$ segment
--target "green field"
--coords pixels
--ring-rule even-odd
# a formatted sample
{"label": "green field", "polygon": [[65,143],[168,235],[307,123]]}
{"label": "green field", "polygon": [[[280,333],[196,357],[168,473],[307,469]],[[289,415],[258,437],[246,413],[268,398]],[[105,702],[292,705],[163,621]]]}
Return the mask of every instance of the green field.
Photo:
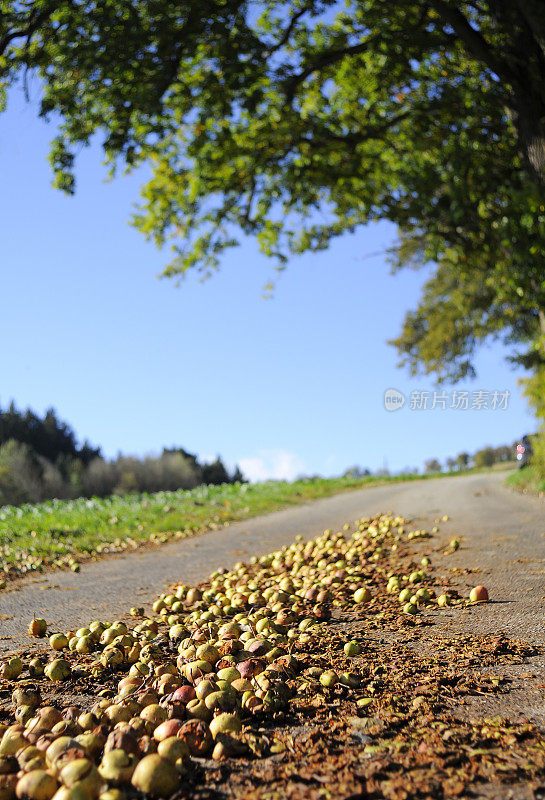
{"label": "green field", "polygon": [[0,573],[8,577],[41,570],[46,566],[69,567],[77,571],[78,560],[137,547],[146,542],[158,543],[187,537],[204,530],[221,528],[230,522],[255,516],[314,499],[374,484],[437,477],[408,474],[386,478],[373,476],[358,478],[349,477],[304,479],[293,482],[273,481],[254,484],[227,484],[219,486],[200,486],[192,490],[139,495],[114,496],[104,499],[54,500],[35,505],[9,506],[0,507]]}

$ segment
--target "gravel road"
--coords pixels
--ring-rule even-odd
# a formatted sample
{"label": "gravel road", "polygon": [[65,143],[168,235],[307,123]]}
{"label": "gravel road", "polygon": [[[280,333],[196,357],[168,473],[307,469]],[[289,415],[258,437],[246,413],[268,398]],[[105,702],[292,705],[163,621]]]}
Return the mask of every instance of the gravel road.
{"label": "gravel road", "polygon": [[506,474],[501,472],[386,485],[350,492],[232,525],[218,532],[212,532],[182,541],[124,555],[115,555],[82,566],[81,573],[57,572],[26,578],[0,594],[0,654],[37,644],[24,632],[33,612],[46,618],[53,630],[75,628],[94,619],[113,619],[124,615],[131,605],[147,605],[161,591],[174,581],[199,582],[218,566],[232,566],[235,562],[268,552],[291,542],[297,533],[309,539],[327,528],[339,528],[342,524],[379,511],[392,511],[410,518],[417,527],[431,526],[436,517],[446,514],[452,519],[441,524],[439,535],[420,546],[428,552],[443,545],[454,535],[462,537],[462,548],[453,555],[433,554],[433,562],[439,574],[452,577],[455,569],[480,568],[479,574],[461,574],[457,581],[464,592],[477,583],[485,583],[495,602],[465,614],[445,612],[440,626],[453,631],[501,629],[513,636],[537,643],[543,642],[545,567],[545,504],[538,499],[520,495],[502,486]]}

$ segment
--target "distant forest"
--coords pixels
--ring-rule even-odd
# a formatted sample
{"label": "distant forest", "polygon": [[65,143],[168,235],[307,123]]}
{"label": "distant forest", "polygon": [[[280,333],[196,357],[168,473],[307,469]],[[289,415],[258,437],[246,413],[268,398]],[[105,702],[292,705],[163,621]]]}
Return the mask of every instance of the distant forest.
{"label": "distant forest", "polygon": [[211,463],[200,463],[196,456],[181,448],[164,449],[159,456],[140,458],[120,455],[112,460],[104,459],[100,447],[94,447],[87,441],[80,445],[71,426],[59,419],[55,410],[50,408],[42,418],[29,409],[20,412],[13,403],[5,410],[0,409],[0,505],[34,503],[53,498],[63,499],[168,490],[189,489],[201,484],[216,484],[240,482],[245,480],[238,466],[231,474],[219,457]]}

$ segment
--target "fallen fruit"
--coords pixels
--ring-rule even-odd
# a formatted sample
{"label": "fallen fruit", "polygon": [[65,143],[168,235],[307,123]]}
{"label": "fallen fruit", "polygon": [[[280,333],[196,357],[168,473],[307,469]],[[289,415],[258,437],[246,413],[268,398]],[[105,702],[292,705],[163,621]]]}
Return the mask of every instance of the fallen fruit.
{"label": "fallen fruit", "polygon": [[89,800],[89,795],[85,788],[77,784],[71,787],[61,786],[53,796],[53,800]]}
{"label": "fallen fruit", "polygon": [[404,604],[405,603],[410,600],[410,599],[412,595],[412,590],[408,588],[404,588],[399,594],[399,602]]}
{"label": "fallen fruit", "polygon": [[28,666],[29,674],[31,678],[43,676],[44,672],[44,666],[43,662],[39,657],[35,657],[30,661]]}
{"label": "fallen fruit", "polygon": [[[277,551],[215,572],[196,589],[181,584],[158,596],[149,619],[134,605],[132,623],[91,621],[88,626],[50,636],[51,648],[70,652],[56,653],[45,667],[39,658],[27,665],[30,677],[6,689],[16,707],[0,716],[0,800],[14,800],[15,784],[27,774],[46,771],[53,779],[60,778],[63,785],[44,784],[55,791],[55,800],[126,800],[119,787],[126,786],[129,800],[139,791],[151,797],[168,797],[178,790],[181,776],[195,767],[192,759],[269,756],[289,751],[277,727],[292,717],[302,721],[311,709],[332,719],[349,705],[361,716],[392,714],[397,723],[422,707],[429,713],[432,694],[426,692],[427,657],[423,657],[422,676],[406,654],[406,643],[429,619],[408,620],[436,596],[428,558],[406,552],[405,542],[429,536],[424,530],[406,531],[399,516],[380,515],[356,522],[351,535],[330,530],[308,542],[299,539]],[[1,667],[14,681],[25,666],[17,658]],[[56,687],[36,679],[44,672],[49,681],[71,681],[68,686]],[[203,761],[190,779],[197,780],[210,766]],[[362,734],[366,754],[379,746]],[[382,644],[383,633],[393,642],[394,657]],[[40,689],[52,706],[40,708]],[[449,603],[445,593],[436,599],[438,607]],[[394,735],[405,736],[405,725],[399,724]],[[426,698],[412,696],[415,688],[426,693]],[[74,705],[60,706],[66,695]],[[475,735],[462,746],[476,745]],[[91,709],[87,697],[96,693]],[[391,635],[395,630],[402,634],[395,641]],[[439,747],[452,747],[440,738]],[[348,659],[365,654],[350,665]]]}
{"label": "fallen fruit", "polygon": [[24,667],[22,660],[18,657],[14,657],[3,663],[0,669],[0,675],[7,680],[14,680],[18,678],[23,671]]}
{"label": "fallen fruit", "polygon": [[146,756],[139,762],[134,771],[131,782],[134,787],[139,790],[155,797],[169,797],[178,787],[180,780],[180,776],[173,762],[166,759],[157,754],[151,754]]}
{"label": "fallen fruit", "polygon": [[355,591],[353,596],[355,603],[364,603],[368,602],[371,598],[371,593],[367,587],[361,587]]}
{"label": "fallen fruit", "polygon": [[13,728],[8,728],[4,733],[0,742],[0,756],[13,756],[27,747],[29,743],[21,731]]}
{"label": "fallen fruit", "polygon": [[67,648],[69,643],[67,637],[62,633],[56,633],[49,638],[49,642],[52,649],[57,650],[61,650]]}
{"label": "fallen fruit", "polygon": [[136,764],[136,757],[120,749],[116,749],[106,752],[104,755],[98,769],[101,777],[105,780],[111,782],[115,785],[129,783],[133,774]]}
{"label": "fallen fruit", "polygon": [[64,659],[58,658],[47,664],[44,669],[44,675],[54,682],[61,682],[67,680],[71,674],[71,669],[69,663]]}
{"label": "fallen fruit", "polygon": [[85,758],[79,758],[71,761],[64,766],[61,771],[59,777],[61,781],[66,787],[70,788],[78,786],[85,790],[91,800],[97,796],[103,781],[99,772],[93,762]]}
{"label": "fallen fruit", "polygon": [[39,769],[28,772],[21,777],[16,786],[16,795],[21,800],[50,800],[56,792],[58,785],[57,780],[45,770]]}
{"label": "fallen fruit", "polygon": [[350,641],[345,644],[343,649],[345,654],[349,657],[353,657],[361,654],[362,650],[361,646],[358,642],[354,641]]}
{"label": "fallen fruit", "polygon": [[320,677],[320,682],[324,687],[328,688],[332,688],[338,681],[338,677],[337,673],[333,670],[325,670]]}
{"label": "fallen fruit", "polygon": [[28,633],[32,636],[41,638],[45,636],[47,631],[47,622],[43,619],[34,617],[29,624],[28,629]]}
{"label": "fallen fruit", "polygon": [[189,751],[185,742],[176,737],[172,737],[163,740],[158,744],[157,751],[159,755],[175,763],[180,759],[185,759],[189,758]]}
{"label": "fallen fruit", "polygon": [[213,719],[209,726],[210,731],[214,739],[221,733],[237,733],[241,731],[242,725],[240,718],[236,714],[222,713]]}
{"label": "fallen fruit", "polygon": [[471,602],[486,602],[489,598],[488,590],[482,585],[478,585],[471,590],[469,598]]}

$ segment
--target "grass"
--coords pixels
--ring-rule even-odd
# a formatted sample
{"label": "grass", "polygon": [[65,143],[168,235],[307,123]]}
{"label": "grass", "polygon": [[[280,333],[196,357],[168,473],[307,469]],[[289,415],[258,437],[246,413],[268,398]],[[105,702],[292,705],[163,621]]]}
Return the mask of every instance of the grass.
{"label": "grass", "polygon": [[[40,504],[0,507],[0,589],[5,579],[51,567],[79,569],[79,562],[111,553],[134,549],[145,544],[160,544],[173,539],[182,539],[206,530],[216,530],[236,521],[279,510],[294,505],[371,485],[447,477],[450,473],[434,473],[423,475],[409,473],[386,477],[381,476],[320,478],[309,478],[290,482],[282,481],[214,486],[200,486],[195,489],[88,499],[52,500]],[[489,470],[468,470],[464,472],[480,472]]]}
{"label": "grass", "polygon": [[136,548],[145,543],[159,543],[191,536],[201,531],[218,529],[234,521],[248,518],[320,498],[370,485],[437,477],[442,475],[423,476],[408,474],[390,477],[369,476],[365,477],[311,478],[293,482],[273,481],[258,483],[215,486],[200,486],[194,489],[150,494],[116,496],[100,499],[53,500],[34,505],[0,507],[0,576],[13,577],[50,566],[69,567],[78,571],[78,561],[106,554]]}
{"label": "grass", "polygon": [[536,468],[530,465],[525,468],[518,470],[508,477],[506,483],[519,491],[531,493],[540,495],[545,493],[545,481],[538,476]]}

